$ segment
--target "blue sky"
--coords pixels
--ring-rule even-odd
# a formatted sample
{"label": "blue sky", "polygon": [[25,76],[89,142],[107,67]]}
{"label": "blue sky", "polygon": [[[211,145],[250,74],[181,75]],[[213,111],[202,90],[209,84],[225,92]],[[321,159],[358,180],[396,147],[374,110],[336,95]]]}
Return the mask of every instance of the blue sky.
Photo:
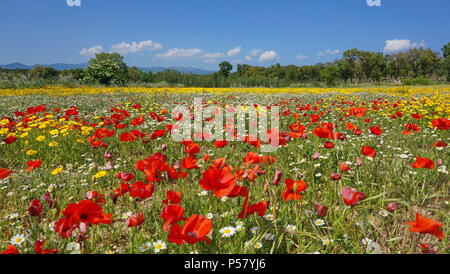
{"label": "blue sky", "polygon": [[381,7],[369,7],[365,0],[201,0],[81,0],[81,7],[69,7],[65,0],[0,0],[0,65],[19,61],[25,64],[76,63],[86,63],[95,52],[117,51],[123,54],[128,65],[147,66],[190,66],[207,69],[216,69],[218,62],[225,60],[235,63],[269,66],[275,63],[302,65],[330,61],[341,57],[343,51],[352,48],[381,52],[394,52],[417,46],[425,46],[440,52],[441,47],[450,41],[450,22],[448,18],[450,0],[381,0]]}

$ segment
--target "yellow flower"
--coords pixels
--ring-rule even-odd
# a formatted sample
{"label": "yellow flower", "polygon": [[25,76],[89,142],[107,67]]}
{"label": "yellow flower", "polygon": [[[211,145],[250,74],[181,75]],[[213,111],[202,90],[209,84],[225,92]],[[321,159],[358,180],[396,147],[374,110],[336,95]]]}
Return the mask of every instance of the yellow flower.
{"label": "yellow flower", "polygon": [[36,138],[36,141],[40,142],[46,139],[46,137],[44,136],[40,136]]}
{"label": "yellow flower", "polygon": [[55,141],[53,141],[48,144],[49,147],[53,147],[58,146],[59,143]]}
{"label": "yellow flower", "polygon": [[51,175],[56,175],[62,172],[63,168],[62,166],[57,167],[59,168],[54,169],[51,173]]}
{"label": "yellow flower", "polygon": [[106,176],[107,172],[108,171],[101,171],[94,175],[95,178],[100,178]]}
{"label": "yellow flower", "polygon": [[34,150],[29,150],[25,153],[30,156],[33,155],[34,155],[38,152]]}
{"label": "yellow flower", "polygon": [[51,135],[58,135],[59,131],[56,129],[49,132]]}

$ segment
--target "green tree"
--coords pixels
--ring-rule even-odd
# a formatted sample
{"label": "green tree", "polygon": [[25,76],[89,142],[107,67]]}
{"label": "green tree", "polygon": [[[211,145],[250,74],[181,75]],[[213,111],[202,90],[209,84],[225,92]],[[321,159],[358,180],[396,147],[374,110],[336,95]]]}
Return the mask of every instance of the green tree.
{"label": "green tree", "polygon": [[34,80],[51,80],[58,76],[59,72],[53,68],[40,66],[36,66],[27,73],[29,73],[29,77]]}
{"label": "green tree", "polygon": [[444,57],[441,63],[441,68],[442,74],[447,75],[446,79],[448,80],[446,81],[450,81],[450,43],[449,43],[445,45],[444,46],[442,49],[443,55]]}
{"label": "green tree", "polygon": [[219,73],[225,77],[228,77],[230,74],[233,68],[232,64],[226,61],[225,61],[219,64]]}
{"label": "green tree", "polygon": [[320,77],[325,81],[328,86],[332,86],[336,84],[339,79],[339,69],[337,66],[330,64],[331,65],[327,65],[321,70],[320,75]]}
{"label": "green tree", "polygon": [[89,62],[89,66],[86,68],[84,80],[91,82],[97,82],[104,85],[124,85],[128,79],[128,70],[127,66],[123,60],[123,56],[117,53],[98,53],[95,58],[92,58]]}

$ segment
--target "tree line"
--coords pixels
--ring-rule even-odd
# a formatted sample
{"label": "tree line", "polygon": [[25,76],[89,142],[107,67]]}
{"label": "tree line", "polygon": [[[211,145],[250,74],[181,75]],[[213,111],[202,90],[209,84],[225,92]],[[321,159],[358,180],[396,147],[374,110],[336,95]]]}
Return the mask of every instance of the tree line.
{"label": "tree line", "polygon": [[119,53],[100,53],[89,61],[89,66],[85,69],[76,69],[60,71],[47,67],[36,67],[30,70],[12,70],[0,69],[0,87],[34,87],[53,84],[71,86],[86,85],[143,86],[174,86],[197,87],[283,87],[309,85],[315,86],[354,85],[366,83],[387,83],[420,84],[442,83],[450,80],[450,42],[442,47],[442,54],[429,49],[421,48],[413,48],[403,52],[388,54],[351,49],[344,52],[342,58],[326,63],[302,66],[291,65],[283,66],[276,64],[269,67],[253,66],[246,64],[237,64],[234,72],[232,64],[227,61],[220,63],[217,72],[205,75],[183,73],[172,70],[167,70],[159,72],[145,72],[136,67],[128,67]]}

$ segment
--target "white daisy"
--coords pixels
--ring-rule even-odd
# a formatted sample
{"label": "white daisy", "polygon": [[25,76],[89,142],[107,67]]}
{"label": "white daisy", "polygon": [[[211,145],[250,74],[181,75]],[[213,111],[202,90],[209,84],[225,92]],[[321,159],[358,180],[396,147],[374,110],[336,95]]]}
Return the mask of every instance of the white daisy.
{"label": "white daisy", "polygon": [[286,231],[291,233],[296,231],[297,229],[298,228],[294,225],[291,225],[289,224],[285,226]]}
{"label": "white daisy", "polygon": [[236,230],[234,227],[224,227],[220,229],[219,232],[222,233],[222,237],[230,237],[235,234]]}
{"label": "white daisy", "polygon": [[147,242],[148,243],[145,243],[139,248],[141,252],[145,252],[149,250],[151,247],[151,243]]}
{"label": "white daisy", "polygon": [[18,234],[18,235],[13,236],[11,239],[10,243],[13,245],[19,245],[19,246],[24,242],[26,241],[26,236],[22,234]]}
{"label": "white daisy", "polygon": [[323,246],[324,244],[325,246],[330,244],[333,243],[334,240],[326,238],[327,239],[322,239]]}
{"label": "white daisy", "polygon": [[166,249],[166,243],[160,240],[159,240],[155,242],[154,241],[153,246],[154,248],[156,253],[158,253],[162,250]]}
{"label": "white daisy", "polygon": [[264,237],[266,240],[273,240],[275,236],[274,234],[270,233],[266,233]]}
{"label": "white daisy", "polygon": [[325,225],[325,224],[324,220],[320,219],[318,219],[314,221],[314,224],[317,226],[321,226]]}

